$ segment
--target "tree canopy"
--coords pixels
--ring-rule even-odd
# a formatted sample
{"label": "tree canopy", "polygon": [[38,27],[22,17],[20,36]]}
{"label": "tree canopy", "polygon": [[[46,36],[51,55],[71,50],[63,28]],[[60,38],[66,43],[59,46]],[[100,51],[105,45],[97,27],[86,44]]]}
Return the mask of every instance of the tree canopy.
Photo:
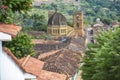
{"label": "tree canopy", "polygon": [[120,80],[120,28],[117,29],[108,31],[102,33],[96,37],[96,43],[94,44],[90,44],[87,51],[85,53],[85,57],[83,59],[84,64],[83,65],[81,69],[82,69],[82,76],[83,80]]}
{"label": "tree canopy", "polygon": [[24,12],[30,9],[31,8],[32,0],[0,0],[0,22],[7,23],[12,23],[13,21],[13,17],[15,12],[18,11],[19,12],[24,11]]}

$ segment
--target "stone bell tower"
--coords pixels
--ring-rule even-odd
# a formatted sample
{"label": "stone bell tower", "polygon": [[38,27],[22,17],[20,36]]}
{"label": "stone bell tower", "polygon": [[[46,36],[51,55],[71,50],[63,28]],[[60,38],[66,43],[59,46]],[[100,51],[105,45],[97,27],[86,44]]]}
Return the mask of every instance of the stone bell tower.
{"label": "stone bell tower", "polygon": [[83,29],[82,31],[83,27],[83,12],[74,12],[73,15],[73,25],[76,35],[81,36],[83,35]]}

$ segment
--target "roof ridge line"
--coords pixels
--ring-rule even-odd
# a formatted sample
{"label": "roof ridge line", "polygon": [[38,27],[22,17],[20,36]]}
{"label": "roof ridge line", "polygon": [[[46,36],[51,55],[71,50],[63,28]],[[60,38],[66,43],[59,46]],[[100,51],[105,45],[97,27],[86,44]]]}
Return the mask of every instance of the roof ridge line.
{"label": "roof ridge line", "polygon": [[22,66],[25,66],[27,62],[30,58],[30,55],[28,55],[25,59],[22,64]]}
{"label": "roof ridge line", "polygon": [[19,62],[18,60],[11,51],[11,50],[6,47],[2,47],[2,48],[5,52],[16,64],[20,69],[22,69],[23,72],[27,72],[25,70]]}

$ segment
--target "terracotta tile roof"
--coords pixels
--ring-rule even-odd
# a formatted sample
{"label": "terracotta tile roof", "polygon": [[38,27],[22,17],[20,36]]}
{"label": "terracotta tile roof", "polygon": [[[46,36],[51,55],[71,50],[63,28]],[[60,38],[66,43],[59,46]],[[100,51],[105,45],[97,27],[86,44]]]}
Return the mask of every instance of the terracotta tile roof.
{"label": "terracotta tile roof", "polygon": [[9,55],[11,59],[15,61],[14,62],[18,65],[18,67],[24,71],[26,70],[20,65],[20,64],[18,60],[12,53],[8,48],[4,47],[3,46],[3,50],[7,53],[8,57]]}
{"label": "terracotta tile roof", "polygon": [[52,72],[48,71],[42,70],[40,76],[39,74],[38,80],[66,80],[66,75]]}
{"label": "terracotta tile roof", "polygon": [[65,80],[66,79],[66,75],[56,73],[48,71],[42,70],[44,64],[45,63],[41,61],[32,57],[28,56],[26,57],[19,60],[19,61],[26,71],[27,72],[28,72],[32,74],[37,76],[37,80]]}
{"label": "terracotta tile roof", "polygon": [[78,38],[73,38],[71,39],[71,43],[67,46],[67,50],[68,49],[75,52],[79,52],[80,53],[85,51],[85,41],[86,37],[80,37]]}
{"label": "terracotta tile roof", "polygon": [[61,41],[49,40],[37,39],[32,39],[32,43],[35,44],[59,44],[60,42]]}
{"label": "terracotta tile roof", "polygon": [[12,37],[15,37],[17,34],[21,29],[22,28],[13,24],[6,24],[0,23],[0,32],[4,32],[4,33],[12,35]]}
{"label": "terracotta tile roof", "polygon": [[42,34],[47,34],[45,32],[41,31],[26,31],[28,32],[24,32],[27,33],[29,35],[34,37],[35,38],[39,38],[37,37],[44,35]]}
{"label": "terracotta tile roof", "polygon": [[50,56],[43,59],[42,59],[45,63],[45,64],[43,68],[45,70],[51,71],[54,72],[67,74],[71,77],[76,73],[78,66],[78,65],[80,61],[81,53],[76,53],[67,49],[63,49],[61,50],[55,54]]}
{"label": "terracotta tile roof", "polygon": [[68,43],[61,43],[57,44],[59,43],[53,44],[45,44],[47,43],[43,44],[45,43],[41,44],[36,44],[34,45],[34,49],[36,52],[36,57],[37,59],[39,55],[44,53],[49,52],[53,50],[57,50],[63,48],[64,48],[68,45],[70,41],[66,42]]}
{"label": "terracotta tile roof", "polygon": [[26,57],[19,60],[19,61],[24,69],[27,71],[25,72],[31,73],[37,76],[39,76],[41,70],[42,70],[44,64],[45,63],[41,61],[32,57],[28,56]]}
{"label": "terracotta tile roof", "polygon": [[38,59],[43,59],[52,55],[57,53],[57,52],[61,50],[52,50],[52,51],[40,54],[38,57]]}

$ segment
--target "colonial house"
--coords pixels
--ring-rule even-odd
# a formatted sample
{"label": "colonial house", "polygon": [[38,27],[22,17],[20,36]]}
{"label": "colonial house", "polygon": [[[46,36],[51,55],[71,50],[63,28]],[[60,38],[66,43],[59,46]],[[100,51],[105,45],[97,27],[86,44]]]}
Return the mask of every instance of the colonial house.
{"label": "colonial house", "polygon": [[94,32],[94,35],[98,34],[100,31],[105,31],[111,29],[111,27],[110,26],[105,24],[98,18],[97,18],[95,23],[94,23],[92,27]]}
{"label": "colonial house", "polygon": [[39,60],[39,59],[34,58],[29,56],[19,59],[19,62],[26,71],[27,72],[33,74],[37,76],[37,80],[66,80],[66,75],[57,73],[56,72],[46,71],[48,70],[43,70],[44,62]]}
{"label": "colonial house", "polygon": [[74,80],[72,78],[76,76],[74,75],[78,72],[77,71],[79,65],[80,59],[81,54],[79,53],[74,52],[67,49],[62,49],[60,50],[56,51],[58,52],[53,53],[50,55],[47,54],[43,56],[41,55],[43,57],[39,57],[40,60],[45,62],[44,67],[43,65],[43,69],[48,71],[55,72],[60,74],[64,73],[62,74],[66,74],[68,79],[66,80],[72,79],[70,80]]}
{"label": "colonial house", "polygon": [[0,24],[0,80],[36,80],[36,76],[32,74],[28,73],[26,73],[25,69],[20,65],[17,59],[11,52],[9,49],[4,47],[3,49],[2,46],[2,41],[11,41],[13,37],[15,37],[17,34],[21,29],[20,27],[14,25],[6,24]]}
{"label": "colonial house", "polygon": [[0,80],[36,80],[36,76],[30,73],[26,72],[24,68],[20,65],[17,59],[11,52],[9,49],[4,47],[2,51],[2,54],[0,55],[1,63],[0,62],[1,76],[0,74],[1,78]]}
{"label": "colonial house", "polygon": [[100,18],[97,18],[94,24],[93,23],[93,27],[103,27],[104,25],[102,21],[101,22]]}

